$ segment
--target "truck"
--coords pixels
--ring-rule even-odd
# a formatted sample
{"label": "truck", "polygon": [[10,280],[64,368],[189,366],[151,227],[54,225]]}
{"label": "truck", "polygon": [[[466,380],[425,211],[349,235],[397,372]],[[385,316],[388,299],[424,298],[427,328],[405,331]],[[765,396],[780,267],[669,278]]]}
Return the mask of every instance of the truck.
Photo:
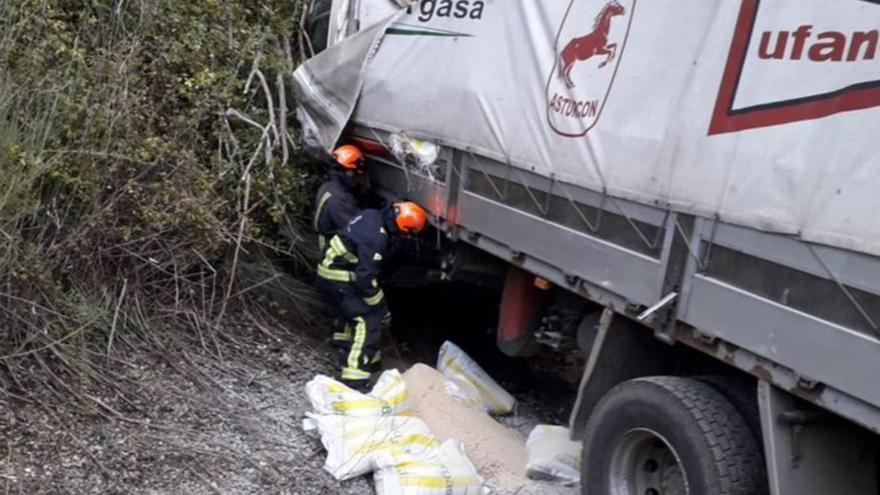
{"label": "truck", "polygon": [[293,73],[298,115],[307,145],[324,154],[339,142],[355,143],[367,150],[371,180],[383,194],[416,200],[428,209],[444,249],[442,272],[447,279],[495,270],[503,275],[496,343],[507,355],[528,356],[538,345],[577,342],[585,363],[569,425],[573,436],[583,441],[582,493],[594,495],[727,494],[877,494],[880,489],[880,227],[880,2],[873,0],[468,0],[316,0],[307,29],[316,54]]}

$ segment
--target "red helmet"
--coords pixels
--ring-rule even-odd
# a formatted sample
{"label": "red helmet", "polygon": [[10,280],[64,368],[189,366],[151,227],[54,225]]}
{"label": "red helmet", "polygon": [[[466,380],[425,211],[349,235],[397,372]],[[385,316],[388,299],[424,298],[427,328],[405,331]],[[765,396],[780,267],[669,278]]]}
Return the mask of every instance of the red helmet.
{"label": "red helmet", "polygon": [[347,170],[357,170],[362,167],[364,160],[364,156],[360,149],[353,145],[343,145],[333,151],[333,155],[338,165]]}
{"label": "red helmet", "polygon": [[420,232],[423,230],[427,222],[427,214],[423,208],[416,203],[412,202],[400,202],[394,204],[396,225],[401,232],[408,235]]}

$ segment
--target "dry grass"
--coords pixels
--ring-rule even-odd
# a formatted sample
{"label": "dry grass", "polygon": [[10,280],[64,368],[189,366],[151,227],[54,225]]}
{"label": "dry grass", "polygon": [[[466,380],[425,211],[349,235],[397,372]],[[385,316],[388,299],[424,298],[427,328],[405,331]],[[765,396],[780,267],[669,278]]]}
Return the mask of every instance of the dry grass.
{"label": "dry grass", "polygon": [[307,8],[301,0],[215,2],[43,0],[0,0],[0,362],[0,397],[39,405],[46,411],[77,410],[124,422],[124,416],[81,390],[97,385],[123,397],[138,395],[139,387],[113,371],[135,353],[147,351],[175,359],[190,352],[211,355],[223,361],[223,348],[239,339],[223,323],[228,315],[259,306],[306,321],[315,303],[309,286],[282,273],[274,265],[282,257],[295,270],[309,264],[310,254],[303,214],[317,169],[299,151],[298,143],[287,124],[290,115],[284,78],[303,55],[288,40],[300,37],[289,29]]}

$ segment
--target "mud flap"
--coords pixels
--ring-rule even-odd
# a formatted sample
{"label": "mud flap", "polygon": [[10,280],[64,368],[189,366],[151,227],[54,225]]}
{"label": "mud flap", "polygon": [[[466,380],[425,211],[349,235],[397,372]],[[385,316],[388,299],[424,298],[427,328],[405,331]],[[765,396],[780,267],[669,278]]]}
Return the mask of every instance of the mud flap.
{"label": "mud flap", "polygon": [[591,342],[590,349],[584,349],[588,356],[578,391],[578,395],[569,420],[569,425],[573,438],[582,440],[587,422],[593,409],[602,397],[615,386],[630,379],[646,376],[669,374],[672,369],[669,357],[671,353],[669,346],[654,338],[650,330],[624,317],[618,316],[609,308],[605,308],[592,338],[585,336],[578,339],[587,342]]}
{"label": "mud flap", "polygon": [[497,334],[497,346],[505,354],[512,357],[522,357],[532,355],[538,350],[539,345],[534,336],[534,331],[540,322],[541,315],[547,292],[535,286],[534,282],[535,276],[515,266],[510,265],[507,272],[499,312],[499,320]]}

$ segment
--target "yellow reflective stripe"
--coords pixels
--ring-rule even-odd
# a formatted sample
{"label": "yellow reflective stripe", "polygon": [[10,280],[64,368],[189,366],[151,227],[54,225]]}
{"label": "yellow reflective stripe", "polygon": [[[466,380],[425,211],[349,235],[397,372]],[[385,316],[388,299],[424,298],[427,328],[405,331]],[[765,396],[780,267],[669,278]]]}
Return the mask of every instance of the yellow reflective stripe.
{"label": "yellow reflective stripe", "polygon": [[[357,369],[344,368],[342,372],[341,377],[346,380],[368,380],[371,376],[369,372],[362,371]],[[336,405],[333,406],[336,408]]]}
{"label": "yellow reflective stripe", "polygon": [[[333,403],[333,409],[339,412],[347,412],[371,409],[383,409],[386,405],[382,400],[366,398],[364,399],[354,399],[338,401]],[[369,379],[369,372],[367,375],[364,379]],[[352,378],[355,379],[362,379],[360,378]]]}
{"label": "yellow reflective stripe", "polygon": [[338,236],[334,236],[330,241],[329,246],[326,251],[324,258],[322,261],[323,266],[330,267],[336,259],[338,257],[342,256],[345,251],[343,246],[343,251],[340,251],[338,247],[341,243]]}
{"label": "yellow reflective stripe", "polygon": [[[324,258],[321,263],[321,265],[329,269],[332,265],[336,257],[338,256],[331,240],[330,247],[326,251]],[[336,239],[336,237],[333,238]]]}
{"label": "yellow reflective stripe", "polygon": [[452,356],[447,356],[445,363],[445,367],[457,372],[464,376],[464,378],[478,389],[483,397],[487,399],[497,411],[504,411],[507,407],[493,394],[476,379],[456,362]]}
{"label": "yellow reflective stripe", "polygon": [[326,248],[326,244],[327,242],[325,236],[324,236],[320,234],[319,233],[318,237],[319,250],[323,252]]}
{"label": "yellow reflective stripe", "polygon": [[437,489],[450,488],[458,488],[472,486],[481,486],[481,482],[476,477],[470,476],[444,477],[446,476],[408,476],[405,474],[401,474],[399,480],[400,485],[410,487],[420,487]]}
{"label": "yellow reflective stripe", "polygon": [[325,256],[322,262],[318,267],[318,275],[323,278],[333,281],[342,282],[352,282],[354,279],[354,274],[345,270],[331,268],[335,260],[339,255],[336,248],[337,243],[342,244],[338,237],[334,236],[330,243],[330,247],[326,251]]}
{"label": "yellow reflective stripe", "polygon": [[381,303],[384,297],[384,292],[380,289],[375,295],[368,297],[362,299],[366,304],[371,306],[375,306]]}
{"label": "yellow reflective stripe", "polygon": [[319,218],[326,203],[332,196],[332,195],[329,191],[325,191],[319,200],[315,213],[314,218],[314,226],[315,230],[319,230],[318,229]]}
{"label": "yellow reflective stripe", "polygon": [[399,460],[398,457],[407,457],[411,458],[412,456],[404,452],[397,456],[393,455],[396,452],[392,452],[392,456],[395,471],[399,473],[408,471],[409,470],[429,468],[427,469],[437,468],[437,463],[432,461],[416,459],[406,460]]}
{"label": "yellow reflective stripe", "polygon": [[347,252],[347,250],[344,244],[338,236],[334,236],[330,241],[331,247],[335,250],[340,254]]}
{"label": "yellow reflective stripe", "polygon": [[332,382],[328,384],[328,392],[338,394],[348,392],[351,390],[344,385],[340,383],[336,382]]}
{"label": "yellow reflective stripe", "polygon": [[[408,393],[402,393],[388,401],[373,398],[352,390],[344,385],[340,385],[329,389],[330,393],[343,394],[348,397],[358,397],[354,398],[336,400],[331,403],[332,409],[338,413],[343,414],[362,411],[375,411],[382,415],[410,416],[410,407],[398,407],[405,403]],[[367,372],[356,370],[343,369],[342,378],[348,380],[368,380],[371,375]],[[376,431],[376,426],[370,426],[367,431],[361,429],[345,431],[344,438],[348,439],[369,433],[374,435]]]}
{"label": "yellow reflective stripe", "polygon": [[435,438],[424,435],[414,434],[409,435],[405,435],[397,439],[383,440],[368,442],[353,451],[356,453],[361,453],[370,452],[375,450],[386,449],[400,445],[419,445],[429,447],[437,447],[437,442]]}
{"label": "yellow reflective stripe", "polygon": [[347,322],[343,327],[343,332],[337,332],[333,334],[333,339],[335,340],[350,341],[352,337],[352,331],[350,326]]}
{"label": "yellow reflective stripe", "polygon": [[[383,397],[393,392],[393,391],[399,387],[400,391],[386,400],[384,402],[390,406],[399,406],[407,401],[409,394],[404,381],[401,378],[387,384],[384,388],[380,389],[376,388],[370,393],[375,396]],[[381,359],[381,351],[377,353],[372,362],[379,362]]]}
{"label": "yellow reflective stripe", "polygon": [[319,277],[332,281],[346,283],[352,282],[354,279],[354,274],[350,272],[343,270],[328,268],[320,264],[317,268],[317,272]]}
{"label": "yellow reflective stripe", "polygon": [[349,262],[355,263],[358,261],[356,257],[348,252],[341,240],[338,236],[334,236],[330,241],[329,246],[326,251],[324,258],[318,268],[318,275],[323,278],[333,281],[340,282],[350,282],[354,281],[355,277],[354,273],[344,270],[331,268],[338,257],[340,257]]}
{"label": "yellow reflective stripe", "polygon": [[329,247],[326,250],[324,258],[322,262],[323,265],[328,267],[332,265],[335,260],[339,255],[337,251],[333,242],[337,238],[334,236],[330,241]]}
{"label": "yellow reflective stripe", "polygon": [[405,389],[404,391],[390,398],[385,402],[389,405],[393,407],[399,405],[403,403],[408,399],[408,393]]}
{"label": "yellow reflective stripe", "polygon": [[331,247],[334,251],[335,257],[343,257],[345,261],[349,262],[354,263],[358,262],[358,258],[354,255],[350,253],[344,244],[338,236],[334,236],[330,242]]}
{"label": "yellow reflective stripe", "polygon": [[[355,327],[354,336],[350,352],[348,357],[346,370],[343,371],[343,377],[345,377],[345,371],[349,370],[356,371],[360,371],[360,358],[365,344],[367,329],[365,320],[360,315],[355,318]],[[368,378],[370,373],[366,373]]]}

